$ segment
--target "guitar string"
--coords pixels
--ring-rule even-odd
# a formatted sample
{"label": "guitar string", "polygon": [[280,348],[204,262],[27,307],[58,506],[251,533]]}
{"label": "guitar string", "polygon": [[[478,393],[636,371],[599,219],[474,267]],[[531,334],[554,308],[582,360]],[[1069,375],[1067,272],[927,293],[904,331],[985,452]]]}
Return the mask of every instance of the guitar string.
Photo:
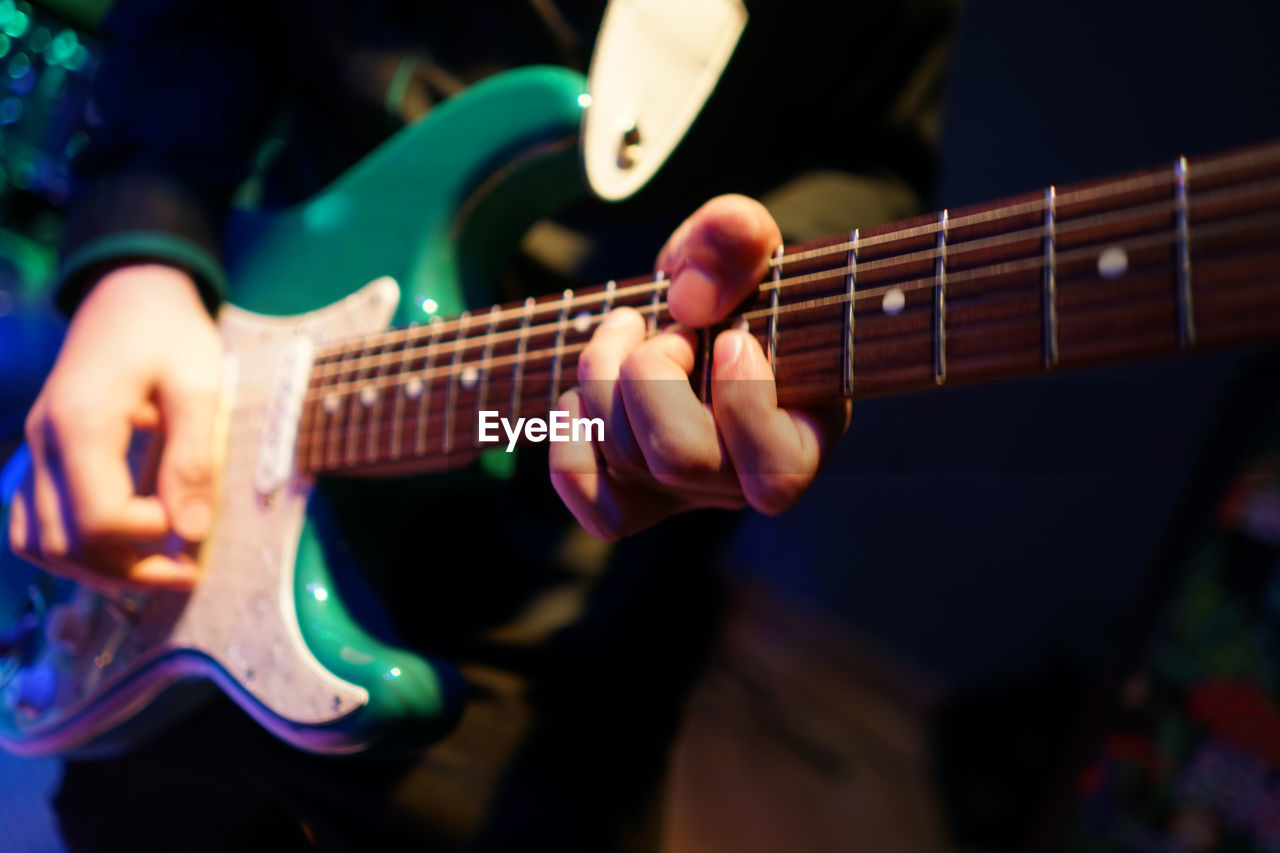
{"label": "guitar string", "polygon": [[[1046,266],[1041,258],[1026,258],[1016,261],[954,273],[949,280],[953,285],[989,276],[994,268],[1003,273],[1042,270]],[[516,363],[514,356],[496,356],[488,362],[472,361],[460,370],[455,370],[452,366],[410,371],[408,376],[433,381],[438,378],[461,377],[468,368],[490,370]],[[896,288],[904,293],[936,288],[936,277],[928,276],[858,292],[855,300],[882,297]],[[846,294],[822,297],[778,308],[778,314],[782,315],[847,304],[850,300]],[[310,399],[333,393],[345,394],[355,387],[393,387],[402,383],[394,380],[374,386],[368,381],[357,380],[316,387],[306,395]],[[1175,229],[1117,245],[1129,251],[1171,245],[1181,238]],[[1214,223],[1219,226],[1255,225],[1264,222],[1280,222],[1280,213],[1268,216],[1254,217],[1243,222]],[[1091,250],[1080,249],[1058,253],[1057,264],[1073,263],[1082,255],[1092,255]],[[543,349],[524,354],[527,362],[553,357],[554,349]],[[739,316],[748,320],[768,318],[774,312],[769,309],[759,309]],[[641,314],[665,311],[666,303],[657,303],[655,307],[646,306],[638,310]],[[1211,234],[1202,226],[1192,232],[1194,236],[1202,238]],[[569,346],[579,351],[586,346],[586,342]],[[933,308],[922,303],[918,306],[904,306],[903,311],[916,307]],[[1211,233],[1223,233],[1229,229],[1218,227]]]}
{"label": "guitar string", "polygon": [[[1140,190],[1176,186],[1177,174],[1159,166],[1159,170],[1150,174],[1109,180],[1102,184],[1056,192],[1054,205],[1057,210],[1082,202],[1102,200]],[[1196,180],[1202,181],[1228,170],[1245,166],[1266,166],[1273,160],[1280,164],[1280,143],[1273,143],[1262,149],[1221,156],[1193,163]],[[1043,190],[1038,190],[1036,199],[995,209],[1004,215],[991,220],[975,219],[982,213],[948,217],[947,231],[1033,213],[1044,213],[1047,209]],[[846,252],[855,247],[851,241],[835,244],[769,260],[770,266],[807,260],[831,251]],[[941,228],[935,214],[931,221],[900,232],[894,232],[894,236],[905,239],[937,235]],[[1245,177],[1230,186],[1248,185],[1252,178]],[[858,245],[860,250],[866,246],[868,238],[860,235]],[[1191,190],[1188,199],[1195,194]]]}
{"label": "guitar string", "polygon": [[[905,294],[937,287],[936,275],[932,274],[857,291],[852,298],[846,293],[787,304],[776,309],[766,308],[750,310],[732,318],[750,321],[822,308],[882,299],[895,288]],[[429,381],[463,375],[470,370],[488,370],[514,364],[518,360],[512,355],[501,355],[487,360],[472,360],[458,366],[433,366],[430,370],[420,369],[398,374],[388,382],[378,383],[372,380],[355,378],[324,385],[312,385],[305,397],[309,400],[335,393],[346,394],[351,388],[392,387],[403,383],[398,377],[415,377]],[[954,272],[947,277],[950,286],[1001,274],[1045,269],[1043,254]],[[1280,212],[1266,215],[1208,223],[1189,230],[1191,237],[1200,238],[1265,223],[1280,222]],[[1106,245],[1132,251],[1175,244],[1183,237],[1176,228],[1111,242]],[[1056,252],[1054,267],[1091,259],[1097,254],[1095,246]],[[641,315],[661,315],[669,306],[662,301],[635,308]],[[525,353],[522,360],[526,363],[553,356],[555,350],[545,348]],[[820,274],[818,278],[844,274],[844,270],[831,270]],[[358,372],[358,370],[342,370],[327,374],[323,378]],[[471,339],[468,345],[478,348],[483,346],[484,338]],[[432,352],[432,358],[438,358],[443,353],[455,353],[455,349]],[[396,358],[387,361],[403,361],[401,352],[395,352]],[[585,335],[589,330],[575,331]]]}
{"label": "guitar string", "polygon": [[[1104,200],[1144,189],[1175,185],[1176,176],[1163,170],[1151,174],[1110,180],[1104,183],[1058,193],[1054,204],[1058,209],[1086,201]],[[1196,180],[1202,180],[1230,169],[1269,164],[1273,160],[1280,162],[1280,145],[1257,151],[1248,151],[1196,163]],[[987,224],[1032,213],[1041,213],[1046,209],[1042,192],[1036,200],[949,218],[947,229],[951,231],[979,224]],[[938,234],[939,225],[935,217],[932,222],[880,234],[860,237],[858,247],[861,252],[868,248]],[[791,264],[820,257],[848,253],[853,243],[845,242],[799,252],[770,260],[770,266]],[[369,341],[368,346],[380,346],[405,340],[424,327],[420,325],[390,330],[381,334],[357,339]],[[662,286],[662,280],[649,280],[614,290],[614,298],[649,292]],[[604,291],[573,297],[569,307],[579,307],[603,302],[608,297]],[[560,310],[562,301],[558,296],[535,302],[534,313]],[[500,310],[497,322],[524,316],[522,306]],[[442,334],[455,330],[461,319],[452,317],[429,325],[442,325]],[[321,357],[341,357],[342,342],[338,341]],[[1253,176],[1244,176],[1226,187],[1249,186]],[[1192,190],[1188,200],[1195,200],[1198,194]]]}
{"label": "guitar string", "polygon": [[[434,331],[435,344],[416,342],[410,347],[408,340],[403,348],[363,355],[364,352],[381,348],[376,343],[360,346],[356,357],[318,363],[313,371],[313,379],[378,368],[392,361],[418,358],[420,353],[434,345],[434,355],[451,355],[456,351],[504,344],[539,335],[558,334],[561,322],[554,322],[490,332],[469,338],[460,336],[451,340],[438,341],[441,330]],[[934,260],[942,253],[954,264],[968,253],[1001,248],[1033,240],[1040,241],[1049,234],[1047,227],[1043,225],[1001,235],[996,235],[963,243],[954,243],[941,252],[936,248],[885,258],[860,262],[860,277],[886,269]],[[1055,222],[1054,235],[1056,239],[1101,226],[1132,221],[1135,225],[1148,216],[1175,213],[1179,208],[1178,201],[1161,201],[1133,208],[1091,216],[1059,226]],[[780,291],[821,281],[831,276],[844,276],[847,271],[843,265],[782,279],[775,285]],[[1224,200],[1248,202],[1250,195],[1224,191],[1211,198],[1199,199],[1202,204],[1216,203]],[[497,325],[501,309],[468,315],[473,328],[478,317],[492,329]],[[1280,190],[1280,179],[1251,186],[1252,196]],[[589,328],[603,319],[590,314],[586,319]],[[582,334],[580,313],[573,320],[574,330]],[[760,284],[757,293],[766,293],[775,288]],[[555,308],[557,315],[567,310],[561,298],[561,307]],[[1093,246],[1114,245],[1114,238]],[[640,289],[647,295],[651,295],[654,287]],[[870,291],[861,291],[856,298]]]}
{"label": "guitar string", "polygon": [[[1177,201],[1163,201],[1150,204],[1083,218],[1055,228],[1055,236],[1061,237],[1078,231],[1159,213],[1174,213],[1178,208]],[[488,333],[481,337],[444,341],[437,344],[436,354],[450,354],[455,350],[516,341],[525,336],[539,334],[557,334],[560,325],[558,321]],[[1045,226],[1039,225],[1014,232],[950,244],[947,255],[953,262],[961,257],[960,253],[999,248],[1033,239],[1041,241],[1047,232]],[[861,261],[859,271],[862,276],[885,269],[921,262],[934,262],[940,251],[935,247],[892,257]],[[844,275],[844,263],[839,267],[781,279],[777,282],[758,285],[758,292],[780,291],[810,283],[832,274]],[[320,378],[328,375],[380,366],[378,359],[393,353],[374,353],[366,358],[374,360],[372,364],[354,363],[350,357],[318,364],[314,376]],[[647,298],[651,296],[655,285],[666,290],[665,280],[656,280],[640,286],[622,290],[624,297],[630,292],[638,292]],[[548,311],[558,314],[566,309],[561,298],[544,304]],[[490,324],[500,323],[501,310],[484,313]],[[416,345],[394,350],[395,354],[414,353],[420,348]],[[581,299],[588,301],[608,301],[599,299],[596,294],[586,294]],[[377,344],[364,344],[359,351],[379,348]],[[446,331],[438,324],[433,324],[437,336]],[[1266,188],[1280,188],[1280,179]],[[530,317],[532,313],[525,309],[521,315]],[[366,357],[358,355],[355,361],[363,362]],[[617,300],[619,291],[615,290],[612,299]],[[469,317],[481,316],[478,312]]]}
{"label": "guitar string", "polygon": [[[298,438],[300,451],[304,442],[312,442],[308,447],[314,447],[318,436],[321,446],[332,442],[332,432],[336,428],[340,436],[344,431],[352,429],[352,425],[316,424],[317,418],[311,418],[311,428],[299,431]],[[354,425],[358,435],[362,432],[366,435],[372,430],[380,434],[388,431],[393,435],[404,427],[404,421],[382,418],[371,418],[362,425]],[[429,407],[424,411],[420,411],[414,415],[414,421],[420,424],[424,416],[428,427],[445,420],[446,411]],[[895,341],[875,341],[866,343],[860,351],[872,356],[882,351],[882,345],[888,344],[883,349],[892,349],[903,343],[902,338]],[[453,436],[462,436],[459,448],[477,449],[468,426],[460,430],[456,427],[450,431]],[[960,324],[954,328],[972,331],[1003,325],[1000,321],[980,321]],[[1094,314],[1114,310],[1114,305],[1097,303],[1093,305],[1090,311],[1078,313],[1077,318],[1087,313]],[[815,354],[822,356],[838,355],[840,346],[829,346]],[[506,387],[508,381],[499,374],[496,384],[500,387]],[[797,353],[787,358],[798,358],[815,353]],[[586,345],[580,345],[572,348],[580,352]],[[318,465],[329,465],[329,460],[322,460]],[[811,380],[809,384],[821,383],[821,380]],[[545,381],[550,384],[552,380],[549,376]],[[361,460],[357,459],[354,464],[358,464]],[[348,467],[354,463],[347,462]]]}

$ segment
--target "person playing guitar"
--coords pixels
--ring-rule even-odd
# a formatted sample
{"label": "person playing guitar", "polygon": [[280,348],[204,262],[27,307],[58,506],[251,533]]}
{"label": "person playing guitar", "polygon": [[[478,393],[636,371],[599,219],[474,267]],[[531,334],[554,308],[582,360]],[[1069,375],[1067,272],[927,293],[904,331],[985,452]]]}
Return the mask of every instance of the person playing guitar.
{"label": "person playing guitar", "polygon": [[[99,75],[93,142],[77,164],[83,187],[68,219],[60,299],[74,313],[61,352],[26,422],[32,465],[10,508],[11,547],[29,560],[99,589],[187,590],[201,583],[196,551],[216,523],[216,417],[222,385],[222,342],[214,319],[225,285],[217,238],[233,192],[252,171],[263,203],[293,202],[316,190],[404,121],[432,121],[432,110],[497,68],[540,60],[583,67],[603,3],[272,3],[121,1],[108,24],[109,53]],[[421,756],[340,764],[287,750],[220,705],[115,763],[71,763],[60,799],[67,839],[76,849],[106,848],[128,835],[134,845],[238,846],[439,844],[439,849],[564,850],[648,849],[655,842],[650,813],[682,698],[713,633],[722,588],[708,568],[723,520],[696,515],[617,548],[606,573],[523,475],[513,491],[448,476],[452,496],[423,495],[416,485],[321,482],[335,519],[334,552],[352,551],[394,611],[368,617],[386,632],[461,661],[469,701],[458,730]],[[706,406],[687,383],[699,355],[693,331],[718,324],[764,279],[778,246],[914,213],[932,178],[940,52],[950,34],[951,4],[939,1],[906,8],[806,9],[756,2],[738,54],[688,143],[634,204],[610,209],[584,202],[567,210],[562,221],[603,234],[594,250],[616,271],[627,255],[653,251],[643,236],[669,233],[655,265],[669,280],[670,327],[652,329],[634,308],[614,309],[591,336],[555,408],[605,421],[604,441],[551,444],[548,480],[581,527],[605,541],[632,536],[686,510],[711,507],[779,512],[797,502],[849,421],[847,403],[811,410],[780,408],[769,357],[755,336],[731,327],[714,336],[714,401]],[[133,798],[161,804],[134,834],[112,816],[105,781],[122,773]],[[140,487],[126,460],[137,429],[164,436],[153,491]],[[781,119],[744,123],[745,116],[782,111],[781,94],[814,116],[805,134],[790,133]],[[569,269],[536,258],[515,265],[558,288]],[[231,810],[215,821],[210,801],[225,794]],[[671,217],[711,197],[672,232]],[[271,132],[285,137],[284,151],[261,142]],[[425,530],[433,541],[425,554],[414,549]],[[590,262],[571,273],[591,281]],[[466,543],[441,541],[449,529]]]}

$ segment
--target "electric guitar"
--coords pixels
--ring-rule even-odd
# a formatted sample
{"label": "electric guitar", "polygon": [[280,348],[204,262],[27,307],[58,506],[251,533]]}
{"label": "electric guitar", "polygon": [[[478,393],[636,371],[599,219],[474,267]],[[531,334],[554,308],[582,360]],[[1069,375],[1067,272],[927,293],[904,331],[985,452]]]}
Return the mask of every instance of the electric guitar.
{"label": "electric guitar", "polygon": [[[101,594],[23,563],[6,550],[0,558],[0,744],[19,754],[114,748],[177,707],[186,690],[212,681],[271,732],[302,750],[346,754],[389,740],[427,742],[446,731],[461,711],[460,679],[448,663],[384,644],[361,629],[339,599],[307,505],[317,476],[441,471],[471,464],[480,453],[478,414],[545,418],[562,390],[574,384],[577,358],[601,318],[617,306],[635,307],[656,326],[667,321],[664,278],[644,277],[468,313],[471,283],[492,274],[501,256],[487,246],[510,246],[526,226],[577,191],[577,141],[584,80],[561,69],[531,68],[503,74],[439,105],[428,120],[403,130],[315,199],[278,215],[239,217],[229,229],[231,301],[217,317],[228,357],[219,422],[220,487],[213,530],[199,554],[203,577],[191,593]],[[799,406],[1162,355],[1280,335],[1280,142],[1246,150],[909,220],[778,251],[768,278],[737,312],[770,357],[782,405]],[[692,387],[707,400],[713,329],[703,331]],[[0,479],[10,497],[27,461],[20,451]]]}

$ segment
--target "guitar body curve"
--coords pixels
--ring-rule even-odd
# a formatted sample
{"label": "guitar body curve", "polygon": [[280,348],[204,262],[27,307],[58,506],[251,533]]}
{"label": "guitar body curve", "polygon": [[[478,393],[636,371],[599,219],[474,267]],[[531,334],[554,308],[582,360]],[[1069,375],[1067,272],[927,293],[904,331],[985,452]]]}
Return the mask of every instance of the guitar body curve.
{"label": "guitar body curve", "polygon": [[[226,256],[232,292],[218,319],[228,358],[219,439],[221,473],[213,531],[201,548],[202,579],[191,593],[119,593],[107,596],[33,567],[0,547],[0,745],[18,754],[118,752],[184,707],[212,681],[265,727],[297,748],[322,753],[423,746],[448,731],[462,710],[462,680],[451,665],[384,642],[366,631],[341,600],[320,530],[325,516],[310,480],[289,467],[273,488],[263,488],[261,469],[281,406],[298,405],[287,398],[295,380],[305,381],[316,346],[404,323],[457,313],[485,298],[482,286],[530,224],[583,191],[576,146],[584,79],[560,68],[533,67],[498,75],[437,106],[426,119],[401,131],[315,198],[281,213],[239,213],[228,226]],[[6,507],[26,463],[21,450],[0,476],[0,495]]]}

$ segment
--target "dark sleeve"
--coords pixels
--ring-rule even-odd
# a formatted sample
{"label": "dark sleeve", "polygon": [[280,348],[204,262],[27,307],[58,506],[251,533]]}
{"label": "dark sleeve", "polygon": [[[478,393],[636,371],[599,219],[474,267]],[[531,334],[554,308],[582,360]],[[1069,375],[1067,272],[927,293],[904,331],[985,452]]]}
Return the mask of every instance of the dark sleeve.
{"label": "dark sleeve", "polygon": [[97,273],[108,266],[131,260],[157,260],[185,268],[194,276],[210,309],[220,301],[225,281],[219,257],[219,231],[233,193],[248,173],[255,149],[277,107],[281,85],[277,33],[269,3],[243,0],[121,0],[103,25],[107,51],[95,79],[93,100],[87,116],[91,142],[72,166],[77,188],[68,211],[56,299],[63,311],[72,311]]}
{"label": "dark sleeve", "polygon": [[943,93],[957,12],[955,0],[907,0],[891,3],[863,0],[838,4],[787,2],[747,3],[753,12],[754,41],[744,46],[752,52],[745,98],[755,98],[756,132],[769,139],[758,160],[781,165],[756,192],[778,222],[787,242],[803,242],[916,215],[929,201],[937,180],[937,151]]}

